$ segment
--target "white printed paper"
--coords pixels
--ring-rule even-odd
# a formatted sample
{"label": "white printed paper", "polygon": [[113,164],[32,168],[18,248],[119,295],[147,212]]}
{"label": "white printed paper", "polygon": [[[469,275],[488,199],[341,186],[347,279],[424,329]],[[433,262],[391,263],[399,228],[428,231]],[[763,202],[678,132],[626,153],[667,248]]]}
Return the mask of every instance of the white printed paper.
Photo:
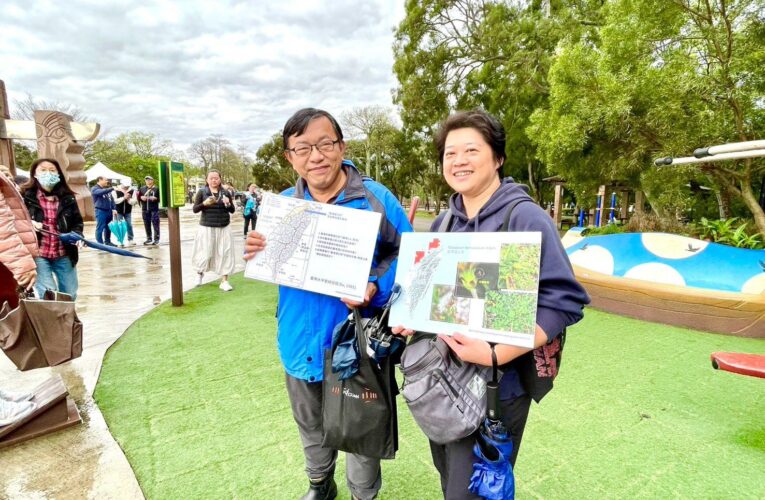
{"label": "white printed paper", "polygon": [[402,237],[395,282],[402,286],[402,294],[392,306],[389,321],[390,326],[401,325],[414,330],[452,335],[456,332],[488,341],[532,348],[535,334],[541,243],[541,232],[500,232],[496,233],[404,233]]}
{"label": "white printed paper", "polygon": [[379,213],[264,193],[255,230],[266,237],[266,247],[246,264],[245,277],[261,280],[341,298],[363,301],[368,281],[381,217]]}

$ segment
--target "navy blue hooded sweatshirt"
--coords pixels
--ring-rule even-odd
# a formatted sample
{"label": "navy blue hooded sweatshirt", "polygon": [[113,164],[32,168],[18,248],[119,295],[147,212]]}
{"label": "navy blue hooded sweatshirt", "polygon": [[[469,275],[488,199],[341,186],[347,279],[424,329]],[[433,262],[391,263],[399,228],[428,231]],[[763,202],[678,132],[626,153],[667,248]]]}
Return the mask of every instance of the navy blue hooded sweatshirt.
{"label": "navy blue hooded sweatshirt", "polygon": [[[452,217],[449,232],[500,232],[508,207],[514,200],[525,199],[529,201],[518,203],[513,210],[508,226],[508,231],[537,231],[542,233],[541,259],[537,316],[535,321],[547,334],[548,340],[552,340],[566,328],[583,318],[583,306],[589,303],[590,299],[583,287],[576,281],[570,262],[561,242],[553,220],[541,207],[532,200],[525,185],[515,183],[510,176],[502,180],[499,188],[472,219],[468,219],[461,194],[455,193],[451,196],[449,205]],[[500,395],[502,399],[511,399],[524,394],[517,372],[511,367],[504,375],[500,384]],[[437,231],[445,214],[441,214],[432,224],[431,231]]]}

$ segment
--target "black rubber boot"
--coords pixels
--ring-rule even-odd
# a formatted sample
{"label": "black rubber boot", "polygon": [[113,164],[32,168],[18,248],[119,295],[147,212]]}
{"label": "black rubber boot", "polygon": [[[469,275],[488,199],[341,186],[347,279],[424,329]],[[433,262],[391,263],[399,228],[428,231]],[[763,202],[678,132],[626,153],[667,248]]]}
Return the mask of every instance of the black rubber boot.
{"label": "black rubber boot", "polygon": [[331,475],[319,482],[310,481],[309,490],[301,498],[301,500],[332,500],[336,498],[337,494],[337,486],[335,482],[334,477]]}

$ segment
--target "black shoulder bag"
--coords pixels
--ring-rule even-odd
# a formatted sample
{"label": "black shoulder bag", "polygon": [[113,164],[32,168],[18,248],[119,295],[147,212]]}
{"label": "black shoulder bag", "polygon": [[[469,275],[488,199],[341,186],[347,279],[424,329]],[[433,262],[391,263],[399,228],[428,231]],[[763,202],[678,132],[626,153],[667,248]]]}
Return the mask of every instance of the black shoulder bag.
{"label": "black shoulder bag", "polygon": [[324,351],[324,380],[322,386],[323,409],[322,418],[323,433],[322,446],[370,457],[393,459],[398,448],[397,411],[395,397],[397,390],[394,373],[394,362],[392,355],[382,359],[379,364],[369,357],[366,338],[359,309],[353,309],[353,318],[349,319],[340,327],[346,330],[339,335],[339,339],[349,338],[355,336],[359,353],[359,371],[351,377],[341,381],[339,373],[334,373],[332,369],[332,358],[337,345]]}

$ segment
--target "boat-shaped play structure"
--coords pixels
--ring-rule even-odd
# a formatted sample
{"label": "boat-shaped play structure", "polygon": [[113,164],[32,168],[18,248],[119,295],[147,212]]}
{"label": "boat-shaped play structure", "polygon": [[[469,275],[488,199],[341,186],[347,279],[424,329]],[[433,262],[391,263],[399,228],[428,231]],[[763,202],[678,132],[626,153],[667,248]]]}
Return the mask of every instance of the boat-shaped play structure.
{"label": "boat-shaped play structure", "polygon": [[741,249],[673,234],[659,233],[625,233],[599,236],[581,237],[581,228],[576,228],[565,234],[563,241],[577,277],[592,297],[592,307],[631,317],[706,331],[748,337],[765,338],[765,250]]}

